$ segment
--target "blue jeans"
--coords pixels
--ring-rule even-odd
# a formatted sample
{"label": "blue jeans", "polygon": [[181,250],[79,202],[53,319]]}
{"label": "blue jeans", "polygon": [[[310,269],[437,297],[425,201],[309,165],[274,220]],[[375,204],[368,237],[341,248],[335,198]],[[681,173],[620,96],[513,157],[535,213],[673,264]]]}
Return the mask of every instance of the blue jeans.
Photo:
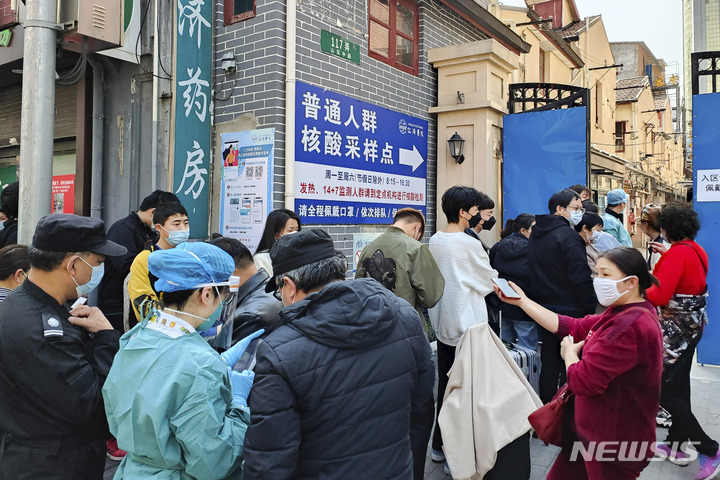
{"label": "blue jeans", "polygon": [[[529,349],[536,350],[538,343],[538,335],[537,326],[534,321],[516,321],[503,316],[501,324],[501,339],[510,343],[516,343],[521,346]],[[517,337],[517,342],[514,341]]]}

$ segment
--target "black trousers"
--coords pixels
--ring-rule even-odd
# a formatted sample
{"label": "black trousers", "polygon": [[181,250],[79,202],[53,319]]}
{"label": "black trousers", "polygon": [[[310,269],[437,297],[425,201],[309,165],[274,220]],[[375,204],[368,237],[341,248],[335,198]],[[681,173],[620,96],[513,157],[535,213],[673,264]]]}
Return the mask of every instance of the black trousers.
{"label": "black trousers", "polygon": [[566,373],[565,364],[560,354],[560,340],[556,335],[541,327],[538,327],[542,343],[541,354],[541,362],[542,362],[539,380],[539,395],[542,402],[546,404],[550,401],[557,392],[560,386],[566,382]]}
{"label": "black trousers", "polygon": [[0,480],[102,480],[104,475],[106,448],[106,443],[104,439],[94,441],[88,444],[73,446],[52,445],[46,446],[30,446],[18,443],[9,435],[5,435],[0,448]]}
{"label": "black trousers", "polygon": [[702,336],[702,332],[689,344],[687,349],[680,355],[674,364],[664,369],[662,380],[661,398],[660,403],[672,416],[672,423],[665,442],[671,444],[675,442],[682,443],[689,440],[700,454],[714,456],[718,450],[718,442],[710,438],[704,431],[691,410],[691,396],[690,375],[695,349]]}
{"label": "black trousers", "polygon": [[440,429],[438,422],[439,413],[442,406],[444,395],[448,382],[448,374],[454,362],[456,347],[447,345],[438,340],[437,343],[437,358],[438,380],[438,392],[436,414],[435,428],[432,441],[432,449],[437,450],[442,450],[443,442]]}

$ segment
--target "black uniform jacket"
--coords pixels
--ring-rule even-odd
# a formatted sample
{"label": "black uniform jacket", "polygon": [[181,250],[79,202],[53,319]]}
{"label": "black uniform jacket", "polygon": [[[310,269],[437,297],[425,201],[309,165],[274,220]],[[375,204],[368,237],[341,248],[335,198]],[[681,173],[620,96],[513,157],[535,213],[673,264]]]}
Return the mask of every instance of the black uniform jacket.
{"label": "black uniform jacket", "polygon": [[68,310],[28,279],[12,292],[0,306],[0,431],[11,435],[19,443],[32,446],[61,442],[62,446],[82,445],[105,437],[107,429],[101,390],[119,346],[120,333],[114,330],[103,330],[91,336],[87,331],[70,323]]}

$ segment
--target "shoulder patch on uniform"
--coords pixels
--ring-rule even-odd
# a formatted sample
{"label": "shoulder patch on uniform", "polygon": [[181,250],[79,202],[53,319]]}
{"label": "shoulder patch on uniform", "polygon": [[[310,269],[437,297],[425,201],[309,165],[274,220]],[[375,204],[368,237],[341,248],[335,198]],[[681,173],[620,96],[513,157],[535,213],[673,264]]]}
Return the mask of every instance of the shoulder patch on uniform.
{"label": "shoulder patch on uniform", "polygon": [[55,314],[51,313],[45,312],[42,317],[43,321],[44,336],[47,340],[47,338],[59,338],[63,337],[64,333],[60,319]]}

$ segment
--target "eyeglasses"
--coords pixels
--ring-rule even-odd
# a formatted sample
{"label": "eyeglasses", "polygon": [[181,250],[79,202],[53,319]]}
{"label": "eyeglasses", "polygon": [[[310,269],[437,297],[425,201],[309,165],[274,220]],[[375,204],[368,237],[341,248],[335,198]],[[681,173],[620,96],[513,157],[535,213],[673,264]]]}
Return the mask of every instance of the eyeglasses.
{"label": "eyeglasses", "polygon": [[573,207],[567,206],[569,207],[564,207],[566,210],[571,211],[578,211],[584,214],[585,213],[585,209],[581,207]]}
{"label": "eyeglasses", "polygon": [[273,293],[273,295],[277,300],[282,301],[282,289],[284,285],[284,281],[280,281],[277,286],[276,290]]}

